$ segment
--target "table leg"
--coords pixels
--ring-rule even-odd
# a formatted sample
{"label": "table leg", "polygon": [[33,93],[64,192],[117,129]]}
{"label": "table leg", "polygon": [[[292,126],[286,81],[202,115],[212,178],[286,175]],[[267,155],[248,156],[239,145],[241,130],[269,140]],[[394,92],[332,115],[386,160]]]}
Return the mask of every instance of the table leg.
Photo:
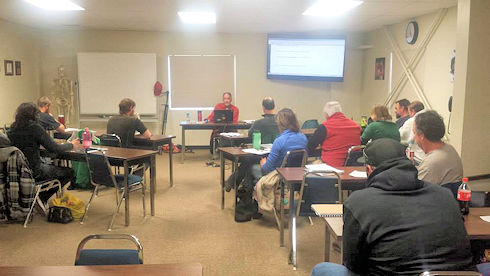
{"label": "table leg", "polygon": [[222,151],[220,151],[220,172],[221,190],[221,209],[224,209],[224,204],[225,198],[224,200],[225,190],[225,161],[224,156]]}
{"label": "table leg", "polygon": [[292,182],[289,186],[290,190],[289,209],[290,218],[289,222],[290,236],[290,262],[293,266],[293,269],[296,270],[296,266],[297,262],[296,257],[296,213],[294,207],[294,188]]}
{"label": "table leg", "polygon": [[170,187],[173,187],[173,144],[171,140],[170,139],[169,146],[169,174],[170,180],[169,178],[170,183]]}
{"label": "table leg", "polygon": [[285,184],[283,180],[280,181],[281,188],[280,207],[280,227],[279,225],[280,233],[280,247],[284,247],[284,204],[284,186]]}
{"label": "table leg", "polygon": [[182,126],[182,163],[184,163],[186,149],[185,138],[185,128],[186,127]]}
{"label": "table leg", "polygon": [[232,168],[232,174],[234,177],[233,182],[235,190],[235,208],[236,208],[238,200],[238,189],[237,176],[236,172],[238,165],[238,158],[235,157],[233,161]]}
{"label": "table leg", "polygon": [[329,262],[330,258],[330,248],[331,250],[330,241],[330,234],[328,226],[326,222],[325,223],[325,245],[324,260],[325,262]]}
{"label": "table leg", "polygon": [[151,212],[151,216],[154,216],[155,212],[154,204],[155,200],[156,184],[156,157],[154,153],[150,158],[150,202]]}
{"label": "table leg", "polygon": [[124,191],[125,209],[125,225],[128,226],[129,226],[130,222],[129,207],[129,199],[130,201],[129,194],[129,187],[128,182],[129,168],[128,163],[125,159],[123,163],[124,169],[124,187],[125,187]]}

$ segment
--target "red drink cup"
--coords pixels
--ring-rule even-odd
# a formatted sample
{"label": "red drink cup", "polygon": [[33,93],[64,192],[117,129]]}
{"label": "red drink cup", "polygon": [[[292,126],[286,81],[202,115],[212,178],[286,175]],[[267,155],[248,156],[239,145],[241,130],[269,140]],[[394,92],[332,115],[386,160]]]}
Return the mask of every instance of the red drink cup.
{"label": "red drink cup", "polygon": [[58,120],[60,124],[65,125],[65,119],[64,115],[58,115]]}

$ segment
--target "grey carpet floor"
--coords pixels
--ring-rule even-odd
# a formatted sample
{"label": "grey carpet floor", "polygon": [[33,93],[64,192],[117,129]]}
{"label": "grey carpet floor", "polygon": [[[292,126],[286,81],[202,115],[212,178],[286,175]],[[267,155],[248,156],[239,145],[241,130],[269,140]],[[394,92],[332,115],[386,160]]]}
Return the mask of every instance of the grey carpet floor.
{"label": "grey carpet floor", "polygon": [[[174,187],[170,189],[168,178],[168,153],[157,157],[157,190],[154,217],[149,216],[149,195],[147,191],[147,217],[143,219],[142,212],[141,196],[139,192],[133,192],[130,199],[131,223],[129,227],[124,227],[124,213],[122,208],[116,219],[112,233],[128,233],[136,235],[144,246],[144,262],[148,264],[169,263],[201,263],[204,268],[204,275],[309,275],[313,266],[323,260],[325,222],[317,218],[313,219],[315,225],[311,225],[306,218],[299,218],[298,239],[298,270],[294,271],[287,261],[288,251],[285,247],[279,247],[279,234],[272,215],[266,213],[263,219],[242,223],[234,223],[234,191],[226,194],[225,209],[220,209],[220,197],[219,168],[206,167],[205,162],[209,157],[208,151],[198,150],[187,156],[183,165],[179,154],[174,155]],[[25,229],[19,224],[0,225],[0,265],[13,266],[73,265],[77,246],[81,239],[87,235],[98,233],[111,233],[106,230],[115,206],[115,194],[113,189],[101,191],[90,207],[85,223],[73,222],[65,225],[48,223],[43,217],[36,215],[32,223]],[[100,248],[110,246],[123,247],[131,245],[124,242],[95,241],[87,245]],[[72,191],[77,196],[88,202],[90,192],[85,191]],[[229,163],[226,172],[230,174]]]}

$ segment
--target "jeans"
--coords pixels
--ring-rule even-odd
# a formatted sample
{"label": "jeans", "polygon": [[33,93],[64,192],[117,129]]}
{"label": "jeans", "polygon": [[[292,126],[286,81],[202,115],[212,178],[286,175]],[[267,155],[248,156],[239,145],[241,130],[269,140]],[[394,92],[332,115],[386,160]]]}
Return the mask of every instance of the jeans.
{"label": "jeans", "polygon": [[324,262],[316,265],[314,267],[311,273],[311,276],[331,276],[329,275],[336,276],[355,276],[359,274],[357,274],[349,270],[349,269],[342,265],[333,263]]}
{"label": "jeans", "polygon": [[[38,171],[36,173],[35,178],[35,182],[47,180],[52,180],[56,179],[60,181],[61,185],[64,186],[69,182],[74,180],[74,173],[73,169],[65,167],[60,167],[44,163],[41,163]],[[58,191],[56,187],[51,189],[40,193],[39,196],[41,200],[45,203],[49,200],[50,197]]]}

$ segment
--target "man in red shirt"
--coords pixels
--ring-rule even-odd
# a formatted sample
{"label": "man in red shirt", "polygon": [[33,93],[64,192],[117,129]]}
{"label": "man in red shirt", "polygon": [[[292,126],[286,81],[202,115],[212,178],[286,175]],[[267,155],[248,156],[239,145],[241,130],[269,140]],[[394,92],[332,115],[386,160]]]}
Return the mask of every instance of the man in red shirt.
{"label": "man in red shirt", "polygon": [[[221,103],[216,104],[213,111],[207,118],[208,122],[212,123],[213,121],[214,123],[214,111],[217,110],[232,110],[233,112],[233,123],[238,123],[239,109],[231,103],[232,101],[232,94],[229,92],[224,92],[222,96],[223,102]],[[217,128],[219,129],[214,129],[211,135],[210,140],[210,151],[212,155],[213,153],[213,147],[214,137],[218,136],[220,134],[219,133],[223,132],[223,128]]]}
{"label": "man in red shirt", "polygon": [[358,124],[344,115],[341,108],[340,104],[335,101],[325,103],[324,110],[326,121],[318,127],[314,134],[309,138],[308,145],[308,150],[311,154],[320,145],[322,150],[321,158],[323,162],[335,167],[343,166],[348,150],[352,146],[356,146],[360,145],[360,137],[361,129]]}
{"label": "man in red shirt", "polygon": [[213,122],[214,118],[214,110],[232,110],[233,112],[233,123],[237,123],[238,122],[239,110],[237,107],[232,104],[231,105],[232,99],[232,94],[229,92],[224,92],[222,98],[223,96],[223,102],[221,103],[216,104],[213,111],[207,118],[209,122]]}

